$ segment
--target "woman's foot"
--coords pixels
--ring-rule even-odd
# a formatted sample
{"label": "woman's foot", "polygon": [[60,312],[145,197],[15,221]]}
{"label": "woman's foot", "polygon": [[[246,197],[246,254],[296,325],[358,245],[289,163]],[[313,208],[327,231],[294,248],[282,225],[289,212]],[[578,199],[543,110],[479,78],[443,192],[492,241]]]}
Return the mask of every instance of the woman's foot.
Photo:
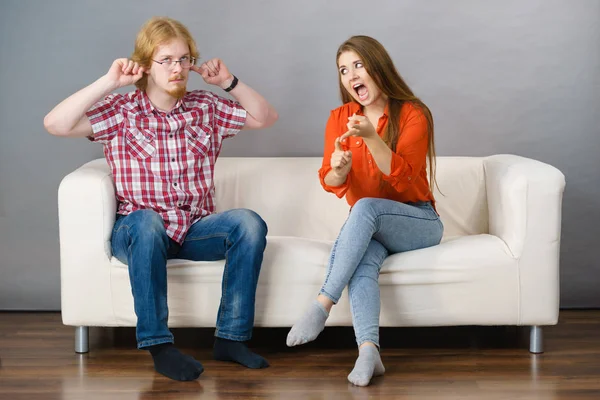
{"label": "woman's foot", "polygon": [[377,347],[369,344],[370,345],[364,345],[359,348],[359,356],[356,361],[354,369],[348,376],[348,380],[353,384],[357,386],[367,386],[373,377],[382,375],[385,373],[385,369],[380,357]]}
{"label": "woman's foot", "polygon": [[329,315],[329,313],[324,305],[319,300],[314,300],[308,309],[296,324],[293,325],[287,337],[286,343],[288,347],[291,347],[303,344],[315,340],[325,327],[325,323]]}

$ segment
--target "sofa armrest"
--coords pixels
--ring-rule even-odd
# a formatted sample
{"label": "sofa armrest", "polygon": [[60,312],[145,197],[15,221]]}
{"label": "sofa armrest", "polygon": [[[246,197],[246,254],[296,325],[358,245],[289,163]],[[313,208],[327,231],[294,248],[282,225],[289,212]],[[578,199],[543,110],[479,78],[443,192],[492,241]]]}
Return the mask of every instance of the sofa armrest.
{"label": "sofa armrest", "polygon": [[484,160],[489,216],[489,230],[490,234],[500,237],[506,244],[514,257],[518,259],[520,294],[520,321],[528,325],[557,323],[559,304],[559,261],[562,209],[562,201],[565,185],[565,176],[553,166],[535,160],[513,155],[496,155],[488,157]]}
{"label": "sofa armrest", "polygon": [[81,325],[81,315],[88,301],[96,303],[94,310],[94,319],[104,321],[113,319],[112,307],[108,307],[110,296],[110,269],[106,267],[111,257],[110,242],[117,207],[113,181],[108,165],[103,158],[86,163],[61,180],[58,192],[61,277],[61,298],[63,322],[69,325],[75,324]]}

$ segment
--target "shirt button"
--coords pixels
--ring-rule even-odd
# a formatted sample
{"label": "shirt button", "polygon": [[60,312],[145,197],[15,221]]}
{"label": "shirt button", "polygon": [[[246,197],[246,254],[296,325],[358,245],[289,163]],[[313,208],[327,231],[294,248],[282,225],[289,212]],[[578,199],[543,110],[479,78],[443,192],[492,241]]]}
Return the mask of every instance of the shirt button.
{"label": "shirt button", "polygon": [[356,144],[359,145],[360,143],[360,141],[357,141]]}
{"label": "shirt button", "polygon": [[175,158],[172,158],[171,161],[174,162],[175,162]]}
{"label": "shirt button", "polygon": [[171,134],[168,136],[171,138],[174,136]]}
{"label": "shirt button", "polygon": [[410,175],[407,179],[410,181],[411,179]]}
{"label": "shirt button", "polygon": [[175,182],[175,183],[172,184],[175,186],[179,185]]}

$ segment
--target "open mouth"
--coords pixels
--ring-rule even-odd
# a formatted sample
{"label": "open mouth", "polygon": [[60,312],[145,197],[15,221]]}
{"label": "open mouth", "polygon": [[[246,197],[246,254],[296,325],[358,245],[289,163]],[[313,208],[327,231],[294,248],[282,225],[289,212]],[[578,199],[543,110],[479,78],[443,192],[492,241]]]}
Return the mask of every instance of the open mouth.
{"label": "open mouth", "polygon": [[357,83],[352,86],[355,91],[357,94],[360,101],[365,101],[368,97],[368,90],[366,86],[361,83]]}

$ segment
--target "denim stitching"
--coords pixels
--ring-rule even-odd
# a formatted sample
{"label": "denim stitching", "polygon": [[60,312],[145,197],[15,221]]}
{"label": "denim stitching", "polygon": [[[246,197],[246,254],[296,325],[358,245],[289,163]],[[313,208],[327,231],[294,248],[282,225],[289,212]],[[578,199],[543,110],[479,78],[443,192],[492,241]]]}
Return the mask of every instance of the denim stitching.
{"label": "denim stitching", "polygon": [[[221,300],[217,319],[219,325],[222,321],[221,320],[223,312],[226,295],[227,291],[228,279],[228,250],[231,245],[231,241],[227,240],[227,245],[228,247],[225,253],[225,258],[224,271],[222,285],[222,291]],[[217,333],[219,329],[217,325]]]}

